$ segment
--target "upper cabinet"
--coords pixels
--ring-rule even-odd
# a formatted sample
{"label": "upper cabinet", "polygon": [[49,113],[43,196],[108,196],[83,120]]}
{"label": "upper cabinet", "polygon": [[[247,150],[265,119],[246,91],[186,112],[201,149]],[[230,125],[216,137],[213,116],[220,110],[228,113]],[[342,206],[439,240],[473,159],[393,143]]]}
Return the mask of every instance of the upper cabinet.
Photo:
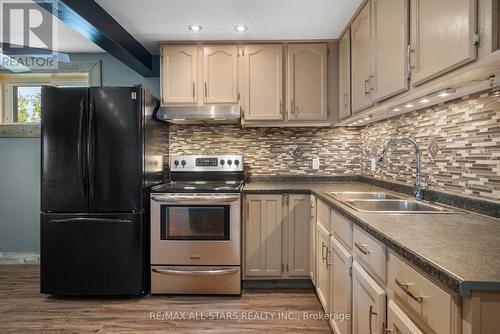
{"label": "upper cabinet", "polygon": [[476,32],[476,0],[411,0],[411,14],[412,34],[411,38],[412,60],[412,81],[414,85],[418,85],[476,59],[476,48],[474,44],[474,36]]}
{"label": "upper cabinet", "polygon": [[409,70],[408,66],[409,50],[408,46],[409,42],[409,5],[408,0],[372,0],[373,19],[375,50],[374,54],[375,60],[375,66],[373,86],[374,94],[374,100],[382,100],[404,91],[408,89],[408,80]]}
{"label": "upper cabinet", "polygon": [[287,61],[288,65],[287,76],[288,120],[307,121],[315,121],[326,120],[328,116],[327,107],[327,45],[323,43],[317,43],[313,44],[289,44]]}
{"label": "upper cabinet", "polygon": [[372,67],[372,45],[371,12],[371,3],[367,2],[362,10],[353,22],[351,26],[351,70],[352,75],[351,79],[352,107],[352,112],[356,113],[365,109],[372,105],[372,90],[371,85],[373,80]]}
{"label": "upper cabinet", "polygon": [[236,45],[226,44],[224,45],[208,45],[203,47],[203,67],[204,89],[204,102],[209,104],[214,103],[238,103],[238,49]]}
{"label": "upper cabinet", "polygon": [[243,50],[242,55],[242,61],[243,73],[241,81],[242,83],[242,94],[244,118],[250,121],[257,121],[282,120],[284,107],[283,102],[283,44],[262,44],[260,45],[246,45]]}
{"label": "upper cabinet", "polygon": [[162,82],[162,104],[196,104],[198,101],[197,96],[198,70],[197,45],[164,45],[161,50]]}
{"label": "upper cabinet", "polygon": [[351,116],[351,87],[350,89],[351,81],[351,43],[350,28],[344,34],[340,40],[339,45],[339,118],[343,119]]}

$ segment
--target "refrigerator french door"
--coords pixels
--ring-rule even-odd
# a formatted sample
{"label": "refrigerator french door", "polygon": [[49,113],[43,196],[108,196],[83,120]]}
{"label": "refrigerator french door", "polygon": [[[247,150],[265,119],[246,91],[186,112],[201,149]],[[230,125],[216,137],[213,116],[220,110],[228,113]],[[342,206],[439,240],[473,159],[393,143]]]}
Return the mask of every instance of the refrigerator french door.
{"label": "refrigerator french door", "polygon": [[144,159],[143,127],[144,101],[145,92],[141,87],[121,88],[113,87],[87,88],[65,88],[43,87],[42,92],[41,159],[41,293],[67,295],[133,295],[145,293],[145,271],[147,262],[145,239],[146,229],[143,211]]}

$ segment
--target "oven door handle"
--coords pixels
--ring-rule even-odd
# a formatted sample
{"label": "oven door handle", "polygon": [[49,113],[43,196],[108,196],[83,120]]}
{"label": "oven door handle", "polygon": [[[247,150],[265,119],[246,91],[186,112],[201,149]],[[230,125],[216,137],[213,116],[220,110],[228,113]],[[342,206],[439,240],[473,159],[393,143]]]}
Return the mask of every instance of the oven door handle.
{"label": "oven door handle", "polygon": [[211,197],[207,196],[181,196],[169,197],[153,196],[152,199],[157,202],[182,202],[193,201],[216,202],[233,202],[241,199],[239,195],[237,196],[215,196]]}
{"label": "oven door handle", "polygon": [[171,269],[153,269],[153,272],[161,274],[173,275],[194,276],[202,276],[209,275],[213,276],[220,275],[225,275],[234,274],[239,272],[239,268],[232,268],[228,269],[219,269],[197,270],[193,270]]}

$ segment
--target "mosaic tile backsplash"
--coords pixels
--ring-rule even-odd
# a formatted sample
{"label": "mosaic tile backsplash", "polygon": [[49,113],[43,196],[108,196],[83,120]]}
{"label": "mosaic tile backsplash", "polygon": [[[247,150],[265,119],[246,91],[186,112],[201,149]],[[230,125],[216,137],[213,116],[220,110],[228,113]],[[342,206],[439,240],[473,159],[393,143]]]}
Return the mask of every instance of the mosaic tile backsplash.
{"label": "mosaic tile backsplash", "polygon": [[[410,146],[397,144],[390,149],[385,163],[372,170],[372,159],[377,156],[386,140],[395,137],[407,136],[415,140],[422,150],[422,172],[432,190],[438,190],[500,201],[500,94],[488,92],[450,102],[441,106],[413,112],[369,125],[363,128],[241,128],[235,125],[213,126],[171,126],[169,132],[170,154],[231,153],[243,153],[245,157],[245,169],[248,176],[302,175],[364,175],[411,184],[414,180],[415,155]],[[434,160],[426,149],[434,139],[437,144],[438,150]],[[320,157],[320,170],[311,170],[312,157]],[[298,155],[293,155],[294,149]]]}
{"label": "mosaic tile backsplash", "polygon": [[[358,153],[360,150],[359,129],[337,128],[293,128],[288,129],[280,128],[241,128],[235,125],[213,126],[188,126],[172,125],[170,129],[170,154],[230,153],[244,153],[245,172],[250,176],[301,175],[340,175],[361,174],[360,158]],[[314,156],[320,157],[321,166],[320,170],[312,170],[311,165]],[[302,155],[296,157],[293,153],[298,146],[302,149]]]}
{"label": "mosaic tile backsplash", "polygon": [[[385,163],[372,171],[371,166],[371,159],[376,158],[386,140],[396,137],[409,137],[415,140],[422,150],[422,173],[426,178],[431,189],[468,195],[495,200],[500,200],[500,92],[493,93],[489,92],[450,102],[444,105],[410,113],[366,126],[361,132],[361,161],[363,174],[380,178],[412,184],[415,171],[415,155],[409,144],[399,144],[390,149]],[[438,150],[434,159],[429,152],[429,145],[434,139],[437,144]]]}

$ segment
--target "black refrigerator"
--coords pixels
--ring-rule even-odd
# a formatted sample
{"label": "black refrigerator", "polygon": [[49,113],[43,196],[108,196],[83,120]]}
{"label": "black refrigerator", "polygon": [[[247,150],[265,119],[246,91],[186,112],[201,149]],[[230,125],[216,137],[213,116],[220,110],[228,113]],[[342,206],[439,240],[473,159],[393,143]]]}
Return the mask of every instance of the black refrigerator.
{"label": "black refrigerator", "polygon": [[168,144],[168,136],[165,132],[165,125],[154,119],[159,103],[145,88],[131,87],[62,88],[42,87],[41,160],[41,231],[40,258],[41,292],[46,294],[80,296],[115,295],[139,295],[149,292],[149,188],[163,181],[163,154]]}

